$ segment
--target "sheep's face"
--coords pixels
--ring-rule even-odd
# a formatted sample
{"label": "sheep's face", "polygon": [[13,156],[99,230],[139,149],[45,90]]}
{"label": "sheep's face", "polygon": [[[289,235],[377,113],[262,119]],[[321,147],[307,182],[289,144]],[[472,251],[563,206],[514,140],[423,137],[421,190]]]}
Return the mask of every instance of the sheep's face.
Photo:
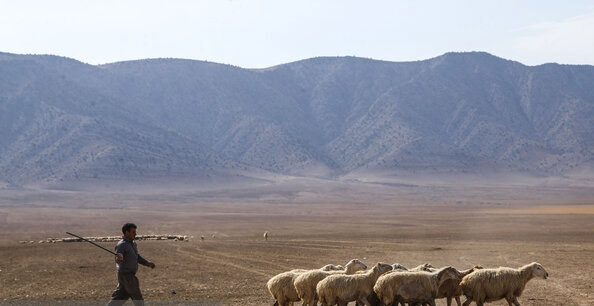
{"label": "sheep's face", "polygon": [[392,265],[392,270],[400,270],[404,271],[408,270],[407,268],[400,264],[396,263]]}
{"label": "sheep's face", "polygon": [[340,265],[338,265],[328,264],[321,268],[322,271],[331,271],[344,270],[344,267]]}
{"label": "sheep's face", "polygon": [[429,263],[426,263],[422,265],[421,270],[424,271],[430,272],[434,271],[431,269],[435,269],[435,267]]}
{"label": "sheep's face", "polygon": [[357,259],[353,259],[347,263],[345,267],[347,270],[354,271],[359,271],[367,269],[367,267],[364,263]]}
{"label": "sheep's face", "polygon": [[461,275],[459,271],[452,267],[447,267],[440,270],[437,275],[437,277],[440,287],[446,280],[455,279],[459,279]]}
{"label": "sheep's face", "polygon": [[538,277],[543,279],[547,279],[549,275],[547,271],[541,265],[537,263],[533,263],[533,275],[534,277]]}
{"label": "sheep's face", "polygon": [[378,263],[377,265],[379,273],[384,273],[390,271],[394,270],[393,269],[392,265],[387,264],[383,263]]}

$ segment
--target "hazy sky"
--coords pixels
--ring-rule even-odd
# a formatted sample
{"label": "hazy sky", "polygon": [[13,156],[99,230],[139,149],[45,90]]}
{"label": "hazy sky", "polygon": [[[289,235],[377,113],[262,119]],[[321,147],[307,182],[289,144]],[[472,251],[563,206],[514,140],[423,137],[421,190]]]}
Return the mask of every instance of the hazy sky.
{"label": "hazy sky", "polygon": [[577,0],[565,1],[484,1],[480,0],[464,1],[354,1],[306,0],[290,1],[274,0],[152,1],[108,0],[94,1],[72,0],[33,1],[23,0],[0,0],[0,51],[13,53],[58,54],[94,64],[141,58],[170,57],[197,59],[230,64],[248,68],[265,67],[316,56],[349,55],[394,61],[406,61],[430,58],[450,51],[483,51],[531,65],[553,62],[572,64],[594,64],[594,2]]}

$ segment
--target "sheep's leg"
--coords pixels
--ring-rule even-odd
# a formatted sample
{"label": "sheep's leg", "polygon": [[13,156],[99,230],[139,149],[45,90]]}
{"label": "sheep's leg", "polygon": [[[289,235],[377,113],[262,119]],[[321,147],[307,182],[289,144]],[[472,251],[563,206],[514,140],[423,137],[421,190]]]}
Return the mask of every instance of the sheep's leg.
{"label": "sheep's leg", "polygon": [[326,298],[325,305],[328,306],[334,306],[339,303],[336,298]]}
{"label": "sheep's leg", "polygon": [[467,299],[463,304],[463,306],[469,306],[471,304],[472,300],[473,299],[468,298]]}
{"label": "sheep's leg", "polygon": [[[319,299],[318,300],[322,306],[327,306],[325,299],[321,296],[317,298]],[[317,305],[317,302],[316,303]]]}
{"label": "sheep's leg", "polygon": [[457,306],[462,306],[460,299],[460,296],[456,296],[455,299],[457,303]]}
{"label": "sheep's leg", "polygon": [[388,298],[390,297],[385,297],[382,299],[380,299],[381,301],[380,305],[387,306],[394,306],[392,305],[398,306],[399,304],[400,303],[396,300]]}
{"label": "sheep's leg", "polygon": [[515,306],[521,306],[516,297],[514,297],[516,296],[512,297],[512,300]]}
{"label": "sheep's leg", "polygon": [[361,302],[365,305],[368,306],[372,306],[370,302],[368,301],[366,297],[363,297],[357,301],[357,303]]}
{"label": "sheep's leg", "polygon": [[451,306],[452,299],[453,298],[448,296],[446,299],[447,299],[447,306]]}

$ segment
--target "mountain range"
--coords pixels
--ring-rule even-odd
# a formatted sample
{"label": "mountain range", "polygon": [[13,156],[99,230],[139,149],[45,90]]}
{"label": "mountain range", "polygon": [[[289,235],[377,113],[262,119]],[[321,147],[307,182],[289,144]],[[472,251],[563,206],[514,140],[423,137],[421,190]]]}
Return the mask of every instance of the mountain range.
{"label": "mountain range", "polygon": [[0,53],[0,148],[0,181],[18,185],[41,183],[92,182],[96,180],[164,180],[178,178],[210,178],[233,175],[248,175],[255,171],[302,176],[335,177],[361,171],[400,173],[477,173],[506,172],[542,176],[566,176],[576,174],[593,178],[594,154],[594,66],[549,64],[528,66],[481,52],[452,53],[416,62],[391,62],[353,57],[319,57],[262,69],[249,69],[203,61],[176,59],[151,59],[92,65],[59,56]]}

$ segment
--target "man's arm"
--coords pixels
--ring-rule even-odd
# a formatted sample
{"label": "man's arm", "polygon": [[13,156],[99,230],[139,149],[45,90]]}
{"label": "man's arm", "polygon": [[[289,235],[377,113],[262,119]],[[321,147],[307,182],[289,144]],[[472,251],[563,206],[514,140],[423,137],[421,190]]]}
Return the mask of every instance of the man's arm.
{"label": "man's arm", "polygon": [[115,248],[115,250],[117,254],[115,257],[115,262],[119,264],[122,264],[124,259],[123,256],[124,252],[125,254],[125,249],[123,244],[120,244],[118,243]]}
{"label": "man's arm", "polygon": [[138,255],[138,263],[146,266],[148,265],[149,261],[145,259],[139,254]]}
{"label": "man's arm", "polygon": [[152,268],[154,269],[155,265],[155,264],[145,259],[139,254],[138,255],[138,263]]}

